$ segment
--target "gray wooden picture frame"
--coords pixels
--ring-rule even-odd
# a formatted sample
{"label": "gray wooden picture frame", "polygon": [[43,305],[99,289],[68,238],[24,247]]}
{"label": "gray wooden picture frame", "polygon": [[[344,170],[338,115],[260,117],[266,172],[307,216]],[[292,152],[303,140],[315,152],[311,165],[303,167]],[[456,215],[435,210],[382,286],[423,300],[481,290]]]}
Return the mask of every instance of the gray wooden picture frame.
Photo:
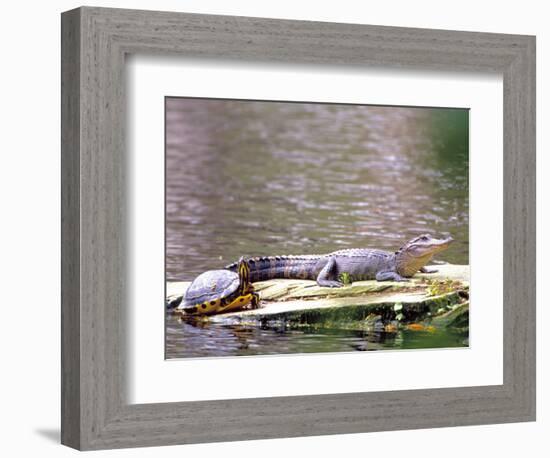
{"label": "gray wooden picture frame", "polygon": [[[62,13],[62,443],[81,450],[349,433],[535,420],[535,37],[527,36],[221,16],[85,7]],[[127,266],[126,224],[125,59],[126,54],[166,54],[217,59],[241,59],[272,62],[394,67],[454,71],[495,72],[504,75],[504,304],[503,385],[191,402],[135,405],[126,402],[125,321]]]}

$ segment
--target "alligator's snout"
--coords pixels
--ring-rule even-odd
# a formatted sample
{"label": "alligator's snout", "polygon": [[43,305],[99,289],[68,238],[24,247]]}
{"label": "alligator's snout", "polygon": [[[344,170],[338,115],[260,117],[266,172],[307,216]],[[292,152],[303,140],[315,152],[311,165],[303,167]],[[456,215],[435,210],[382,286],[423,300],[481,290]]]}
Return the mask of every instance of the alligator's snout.
{"label": "alligator's snout", "polygon": [[429,251],[431,247],[431,249],[435,252],[439,252],[444,250],[448,248],[450,244],[454,242],[454,239],[450,236],[444,239],[436,240],[435,239],[433,245],[430,247],[429,245],[426,247]]}
{"label": "alligator's snout", "polygon": [[454,240],[451,236],[439,239],[428,234],[424,234],[413,239],[408,242],[399,250],[402,255],[412,257],[423,258],[428,256],[432,256],[448,248],[449,246]]}

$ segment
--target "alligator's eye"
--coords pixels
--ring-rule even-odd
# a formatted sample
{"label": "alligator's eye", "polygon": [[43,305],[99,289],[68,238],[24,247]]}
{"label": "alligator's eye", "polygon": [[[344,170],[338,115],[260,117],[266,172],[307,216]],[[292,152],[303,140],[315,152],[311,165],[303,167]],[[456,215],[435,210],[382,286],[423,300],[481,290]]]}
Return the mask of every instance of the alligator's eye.
{"label": "alligator's eye", "polygon": [[425,236],[425,235],[421,237],[422,242],[423,241],[427,241],[428,240],[428,236]]}

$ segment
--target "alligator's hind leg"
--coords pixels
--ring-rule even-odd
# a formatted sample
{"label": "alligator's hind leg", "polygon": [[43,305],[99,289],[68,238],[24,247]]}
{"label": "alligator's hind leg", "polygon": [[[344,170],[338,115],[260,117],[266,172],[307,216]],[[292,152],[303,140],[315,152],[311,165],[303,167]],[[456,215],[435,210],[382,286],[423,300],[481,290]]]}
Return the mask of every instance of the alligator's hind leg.
{"label": "alligator's hind leg", "polygon": [[318,285],[324,287],[342,287],[343,283],[335,279],[336,261],[334,257],[331,257],[327,263],[318,275],[316,280]]}
{"label": "alligator's hind leg", "polygon": [[408,279],[401,276],[396,272],[394,271],[381,271],[376,274],[376,280],[379,281],[398,281],[396,282],[404,281],[408,281]]}

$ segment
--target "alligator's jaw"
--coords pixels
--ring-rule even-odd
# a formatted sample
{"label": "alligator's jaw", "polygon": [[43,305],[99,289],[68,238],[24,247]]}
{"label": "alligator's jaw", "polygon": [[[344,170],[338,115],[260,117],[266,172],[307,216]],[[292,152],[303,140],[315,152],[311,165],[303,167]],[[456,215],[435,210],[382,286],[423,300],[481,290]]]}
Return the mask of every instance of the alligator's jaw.
{"label": "alligator's jaw", "polygon": [[448,248],[453,241],[452,237],[441,239],[437,239],[427,235],[422,235],[406,243],[396,254],[396,269],[399,274],[405,277],[411,277],[431,260],[434,255]]}

